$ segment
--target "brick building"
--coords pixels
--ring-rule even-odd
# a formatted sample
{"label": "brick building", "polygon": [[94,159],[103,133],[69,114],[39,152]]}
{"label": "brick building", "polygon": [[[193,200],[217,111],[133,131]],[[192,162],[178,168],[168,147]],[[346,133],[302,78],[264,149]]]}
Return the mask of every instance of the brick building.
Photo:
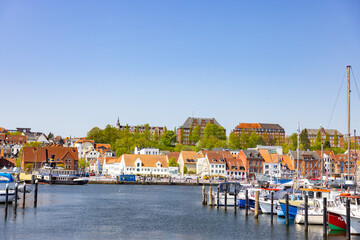
{"label": "brick building", "polygon": [[[182,126],[180,126],[177,130],[177,142],[182,144],[185,145],[192,145],[196,144],[189,141],[190,134],[190,130],[196,127],[197,126],[199,126],[200,130],[200,137],[203,137],[203,130],[207,124],[208,123],[215,124],[219,126],[222,126],[214,119],[216,118],[196,118],[188,117]],[[225,132],[226,134],[226,130],[224,130]]]}
{"label": "brick building", "polygon": [[299,176],[306,178],[319,178],[321,175],[321,164],[320,157],[316,151],[299,151],[299,159],[297,159],[297,151],[289,151],[289,154],[288,154],[296,173],[297,167],[298,162],[299,164]]}
{"label": "brick building", "polygon": [[24,135],[7,135],[4,133],[0,133],[0,144],[17,144],[22,145],[26,143],[27,141],[27,137]]}
{"label": "brick building", "polygon": [[284,143],[285,139],[285,130],[278,124],[256,123],[239,123],[241,124],[237,125],[233,131],[234,132],[238,134],[240,136],[242,132],[247,133],[245,134],[250,134],[254,132],[263,137],[265,141],[268,145],[280,144]]}
{"label": "brick building", "polygon": [[[319,129],[307,129],[309,139],[311,144],[313,145],[315,142],[318,131],[320,130],[321,136],[324,141],[325,141],[326,135],[327,133],[329,136],[330,146],[333,147],[342,147],[344,142],[344,135],[335,129],[327,129],[321,128]],[[335,145],[334,140],[335,132],[337,132],[338,138],[338,143],[339,144]]]}
{"label": "brick building", "polygon": [[248,177],[250,178],[254,178],[255,174],[257,173],[261,174],[263,171],[263,167],[264,159],[258,150],[241,150],[237,156],[236,158],[237,158],[243,161],[242,162]]}
{"label": "brick building", "polygon": [[[119,130],[124,130],[129,129],[127,130],[131,133],[135,133],[137,129],[138,133],[144,133],[146,128],[145,125],[137,125],[139,126],[131,125],[120,125],[120,123],[119,118],[116,124],[116,128]],[[149,126],[149,129],[150,133],[160,135],[162,135],[164,131],[164,127],[159,127]]]}
{"label": "brick building", "polygon": [[25,164],[33,164],[33,170],[41,168],[43,162],[45,162],[51,158],[53,158],[54,162],[58,165],[59,164],[65,164],[65,169],[70,170],[78,170],[78,152],[76,147],[49,146],[45,147],[24,147],[23,152],[21,164],[22,169],[25,169]]}

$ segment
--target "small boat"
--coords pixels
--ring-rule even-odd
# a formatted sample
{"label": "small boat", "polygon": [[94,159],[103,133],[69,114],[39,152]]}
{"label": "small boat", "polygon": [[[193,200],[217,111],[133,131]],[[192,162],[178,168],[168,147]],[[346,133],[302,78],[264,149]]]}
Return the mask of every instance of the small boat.
{"label": "small boat", "polygon": [[[0,203],[5,203],[6,201],[6,185],[7,185],[14,182],[14,180],[11,174],[9,173],[0,173],[0,181],[1,185],[0,190]],[[12,189],[8,188],[8,202],[12,202],[15,198],[15,191]]]}
{"label": "small boat", "polygon": [[[288,207],[289,211],[289,219],[290,219],[294,220],[296,216],[298,209],[299,206],[303,204],[304,204],[303,197],[301,194],[289,194],[289,203]],[[286,208],[286,199],[283,199],[279,201],[281,209],[284,214],[285,217],[287,213]]]}
{"label": "small boat", "polygon": [[225,193],[226,195],[226,200],[227,206],[234,206],[235,204],[235,195],[236,195],[241,191],[242,187],[239,182],[224,182],[226,183],[221,183],[219,186],[219,206],[225,206]]}
{"label": "small boat", "polygon": [[[323,211],[323,201],[316,199],[315,198],[313,206],[310,206],[308,210],[308,224],[311,225],[322,225],[323,223],[324,216]],[[295,222],[299,224],[304,224],[305,222],[305,209],[301,207],[299,207],[299,208],[295,218]],[[332,200],[328,200],[330,201],[327,201],[327,208],[332,208],[336,207],[336,203]]]}
{"label": "small boat", "polygon": [[[273,213],[276,214],[277,212],[277,207],[279,200],[283,198],[287,192],[286,190],[272,189],[264,189],[268,191],[268,193],[274,192],[273,205]],[[271,213],[271,196],[272,195],[268,194],[259,199],[259,203],[262,213],[269,214]]]}
{"label": "small boat", "polygon": [[352,216],[354,216],[355,220],[356,221],[360,220],[360,219],[356,219],[359,213],[360,209],[360,196],[358,195],[351,195],[348,193],[343,193],[335,199],[337,206],[332,208],[328,208],[327,213],[327,220],[330,230],[345,231],[346,229],[346,209],[345,205],[347,199],[350,199],[350,208]]}

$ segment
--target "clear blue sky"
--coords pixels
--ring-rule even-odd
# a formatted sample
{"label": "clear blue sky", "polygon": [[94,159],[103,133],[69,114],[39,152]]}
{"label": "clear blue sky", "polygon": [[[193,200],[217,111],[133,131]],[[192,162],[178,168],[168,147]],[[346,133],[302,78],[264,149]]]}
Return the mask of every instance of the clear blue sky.
{"label": "clear blue sky", "polygon": [[[136,0],[122,1],[80,1],[27,1],[5,0],[0,2],[0,126],[10,129],[18,127],[30,127],[35,131],[51,132],[64,136],[84,136],[94,125],[103,128],[108,124],[115,125],[118,116],[121,123],[134,125],[147,123],[151,125],[173,127],[182,125],[188,116],[203,117],[215,117],[229,132],[240,122],[278,123],[285,128],[287,134],[295,133],[298,120],[303,128],[327,127],[347,64],[351,64],[360,88],[360,1],[266,1],[212,1],[208,0],[186,1],[175,0],[167,1]],[[342,133],[346,133],[346,85],[345,81],[329,128],[339,129]],[[360,134],[360,98],[352,81],[352,128],[356,127]]]}

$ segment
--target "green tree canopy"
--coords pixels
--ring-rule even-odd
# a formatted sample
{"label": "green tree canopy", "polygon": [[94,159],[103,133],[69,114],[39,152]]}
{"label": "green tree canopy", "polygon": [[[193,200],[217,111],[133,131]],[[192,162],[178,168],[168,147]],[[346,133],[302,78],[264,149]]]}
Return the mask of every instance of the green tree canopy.
{"label": "green tree canopy", "polygon": [[303,151],[304,150],[310,149],[310,141],[308,135],[307,129],[305,128],[300,134],[300,147]]}
{"label": "green tree canopy", "polygon": [[178,167],[179,164],[178,163],[174,157],[172,157],[169,159],[168,166],[171,167]]}
{"label": "green tree canopy", "polygon": [[339,141],[338,133],[337,130],[335,130],[334,135],[334,146],[337,147],[338,147]]}
{"label": "green tree canopy", "polygon": [[239,149],[241,148],[241,144],[239,135],[237,133],[233,132],[231,133],[230,134],[228,140],[229,143],[228,144],[231,149]]}

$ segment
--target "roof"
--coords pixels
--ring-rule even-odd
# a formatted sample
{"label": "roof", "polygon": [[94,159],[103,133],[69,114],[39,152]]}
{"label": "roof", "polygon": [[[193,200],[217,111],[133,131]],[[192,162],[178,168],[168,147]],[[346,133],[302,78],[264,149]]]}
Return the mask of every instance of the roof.
{"label": "roof", "polygon": [[170,152],[170,153],[166,155],[168,160],[172,158],[173,156],[177,162],[178,159],[180,154],[179,152],[178,152]]}
{"label": "roof", "polygon": [[93,147],[98,148],[102,148],[111,149],[111,148],[110,144],[102,144],[96,143],[94,144],[95,146]]}
{"label": "roof", "polygon": [[237,128],[254,129],[270,129],[285,130],[278,124],[260,123],[238,123],[240,124],[235,127]]}
{"label": "roof", "polygon": [[142,163],[142,167],[157,167],[155,163],[159,162],[161,163],[161,167],[168,167],[168,165],[167,160],[165,155],[147,155],[129,154],[124,154],[119,158],[124,159],[125,163],[125,166],[130,166],[135,167],[135,161],[138,159],[140,159]]}
{"label": "roof", "polygon": [[8,132],[5,128],[1,127],[0,128],[0,133],[8,133]]}
{"label": "roof", "polygon": [[246,157],[247,158],[252,158],[259,159],[259,158],[263,159],[263,158],[260,153],[259,151],[255,150],[241,150]]}
{"label": "roof", "polygon": [[[181,157],[182,155],[182,158],[184,162],[184,163],[191,164],[196,164],[197,160],[197,159],[202,157],[201,154],[199,154],[194,151],[181,151],[180,154]],[[192,161],[186,161],[188,160],[194,160]]]}
{"label": "roof", "polygon": [[[300,160],[304,160],[304,156],[312,156],[312,160],[320,160],[320,156],[318,155],[317,151],[299,151],[299,154]],[[292,159],[297,159],[297,151],[290,151],[289,154],[294,158]]]}
{"label": "roof", "polygon": [[319,129],[306,129],[308,133],[308,135],[317,135],[318,131],[321,130],[322,134],[326,134],[326,133],[331,136],[332,136],[336,133],[334,132],[337,131],[338,136],[343,136],[343,134],[337,130],[335,129],[327,129],[321,128]]}
{"label": "roof", "polygon": [[291,170],[295,170],[294,166],[290,158],[290,156],[286,155],[282,155],[278,156],[280,157],[281,164],[284,166],[287,165],[290,171]]}
{"label": "roof", "polygon": [[277,153],[270,153],[268,149],[260,149],[257,151],[259,151],[261,155],[264,159],[265,163],[277,163],[278,161],[278,157]]}
{"label": "roof", "polygon": [[212,152],[208,153],[207,154],[206,156],[210,164],[226,164],[226,159],[223,154],[219,153],[210,153]]}
{"label": "roof", "polygon": [[121,158],[115,157],[105,157],[104,159],[103,157],[102,165],[105,160],[106,162],[106,164],[120,163],[121,162]]}
{"label": "roof", "polygon": [[[324,157],[323,155],[324,159],[326,155],[330,157],[330,158],[334,160],[336,159],[335,155],[333,151],[323,151]],[[321,152],[320,150],[316,150],[316,151],[319,156],[320,158],[321,156]]]}
{"label": "roof", "polygon": [[232,172],[236,171],[237,172],[241,171],[245,171],[245,170],[242,160],[240,159],[230,158],[232,159],[226,159],[227,169],[229,171],[234,171]]}
{"label": "roof", "polygon": [[216,120],[215,118],[196,118],[188,117],[182,126],[184,128],[189,128],[193,126],[199,125],[205,125],[210,122],[219,126],[221,126]]}
{"label": "roof", "polygon": [[51,157],[51,155],[55,155],[54,158],[55,159],[63,160],[66,156],[68,154],[70,154],[73,159],[74,160],[78,160],[78,152],[76,147],[48,146],[46,147],[23,147],[23,157],[22,161],[27,162],[41,162],[45,161]]}

